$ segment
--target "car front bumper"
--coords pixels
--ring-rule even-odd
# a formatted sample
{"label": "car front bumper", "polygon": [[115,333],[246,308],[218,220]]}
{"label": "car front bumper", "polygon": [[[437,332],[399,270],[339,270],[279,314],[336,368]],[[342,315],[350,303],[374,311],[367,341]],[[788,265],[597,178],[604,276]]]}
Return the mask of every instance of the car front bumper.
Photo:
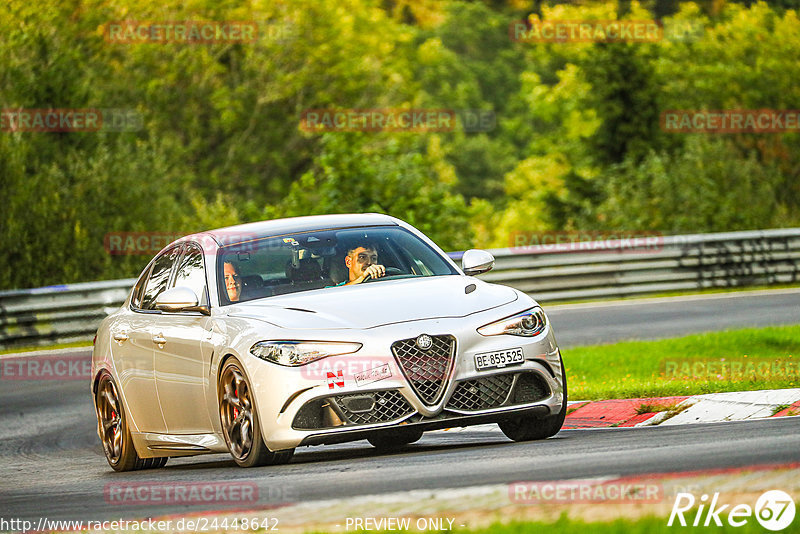
{"label": "car front bumper", "polygon": [[[275,451],[306,445],[347,442],[402,429],[430,430],[495,422],[518,417],[541,417],[559,413],[563,403],[563,372],[560,353],[549,324],[540,335],[529,338],[509,335],[483,336],[477,333],[472,322],[456,319],[439,319],[390,325],[374,329],[359,351],[352,354],[326,358],[301,367],[283,367],[246,355],[246,366],[255,394],[263,436],[268,447]],[[452,366],[442,378],[443,390],[435,403],[424,402],[390,348],[395,341],[415,338],[424,333],[434,336],[454,336],[455,346]],[[474,355],[520,347],[524,355],[524,362],[500,368],[478,370]]]}

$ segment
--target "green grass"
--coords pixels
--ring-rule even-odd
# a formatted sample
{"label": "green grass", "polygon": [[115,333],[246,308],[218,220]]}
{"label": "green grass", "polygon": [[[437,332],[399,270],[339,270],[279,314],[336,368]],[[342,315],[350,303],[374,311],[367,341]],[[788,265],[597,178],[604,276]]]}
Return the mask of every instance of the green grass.
{"label": "green grass", "polygon": [[778,413],[790,407],[792,405],[786,404],[782,404],[784,405],[780,405],[773,407],[772,412],[773,416]]}
{"label": "green grass", "polygon": [[573,520],[563,516],[554,523],[521,521],[504,524],[497,523],[486,528],[472,530],[456,529],[452,532],[467,534],[524,534],[549,532],[561,534],[661,534],[674,534],[678,532],[729,533],[762,533],[767,531],[752,517],[748,518],[747,524],[737,528],[732,527],[723,522],[723,527],[712,526],[706,527],[683,527],[679,525],[667,526],[668,517],[650,517],[637,520],[617,520],[610,522],[585,522],[581,520]]}
{"label": "green grass", "polygon": [[[756,329],[747,329],[691,335],[663,340],[622,342],[614,344],[577,347],[562,351],[567,372],[570,398],[578,400],[672,396],[719,392],[800,387],[800,355],[796,352],[800,344],[800,325]],[[729,372],[732,364],[737,366],[734,373]]]}
{"label": "green grass", "polygon": [[665,404],[663,405],[659,404],[643,403],[636,409],[636,413],[640,415],[644,414],[664,412],[671,411],[675,411],[677,403],[671,404],[669,405]]}

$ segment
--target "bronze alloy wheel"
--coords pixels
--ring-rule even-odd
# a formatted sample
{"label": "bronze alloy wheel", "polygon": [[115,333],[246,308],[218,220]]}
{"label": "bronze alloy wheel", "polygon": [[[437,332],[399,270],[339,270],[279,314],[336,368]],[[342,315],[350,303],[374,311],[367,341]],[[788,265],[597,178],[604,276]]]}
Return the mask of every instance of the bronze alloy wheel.
{"label": "bronze alloy wheel", "polygon": [[219,407],[222,430],[231,455],[236,463],[242,467],[249,467],[287,463],[292,457],[294,449],[272,452],[266,446],[262,437],[255,404],[248,381],[236,359],[232,358],[223,365],[219,383]]}
{"label": "bronze alloy wheel", "polygon": [[126,418],[123,404],[118,392],[117,386],[110,374],[104,371],[98,382],[95,397],[95,404],[98,423],[98,431],[108,463],[115,471],[128,471],[164,467],[169,457],[161,457],[141,458],[136,452]]}
{"label": "bronze alloy wheel", "polygon": [[250,396],[249,385],[236,365],[227,365],[221,378],[220,399],[220,413],[223,431],[231,453],[235,460],[244,461],[250,453],[253,445],[253,412],[252,401]]}
{"label": "bronze alloy wheel", "polygon": [[101,434],[101,439],[107,459],[111,465],[119,464],[122,454],[123,437],[122,416],[119,399],[114,382],[108,377],[104,377],[99,384],[97,395],[97,409]]}

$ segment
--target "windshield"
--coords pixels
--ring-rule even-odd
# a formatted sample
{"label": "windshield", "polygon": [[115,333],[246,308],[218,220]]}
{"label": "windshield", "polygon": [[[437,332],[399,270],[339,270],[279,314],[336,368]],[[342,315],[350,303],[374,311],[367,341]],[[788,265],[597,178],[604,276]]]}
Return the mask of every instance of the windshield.
{"label": "windshield", "polygon": [[[396,226],[352,229],[312,231],[226,246],[219,250],[217,265],[221,304],[228,304],[272,296],[361,282],[374,282],[403,278],[449,275],[459,274],[441,255],[411,232]],[[375,276],[365,274],[370,264],[378,265],[380,274]]]}

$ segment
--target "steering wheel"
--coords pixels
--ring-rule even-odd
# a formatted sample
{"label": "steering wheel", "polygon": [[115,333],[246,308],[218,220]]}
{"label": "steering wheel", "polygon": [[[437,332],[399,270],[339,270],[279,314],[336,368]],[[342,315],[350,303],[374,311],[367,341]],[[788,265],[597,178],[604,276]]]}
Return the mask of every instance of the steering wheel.
{"label": "steering wheel", "polygon": [[365,283],[383,279],[392,276],[401,275],[405,274],[401,269],[393,267],[386,267],[384,276],[379,278],[374,278],[371,276],[367,277],[363,282]]}

